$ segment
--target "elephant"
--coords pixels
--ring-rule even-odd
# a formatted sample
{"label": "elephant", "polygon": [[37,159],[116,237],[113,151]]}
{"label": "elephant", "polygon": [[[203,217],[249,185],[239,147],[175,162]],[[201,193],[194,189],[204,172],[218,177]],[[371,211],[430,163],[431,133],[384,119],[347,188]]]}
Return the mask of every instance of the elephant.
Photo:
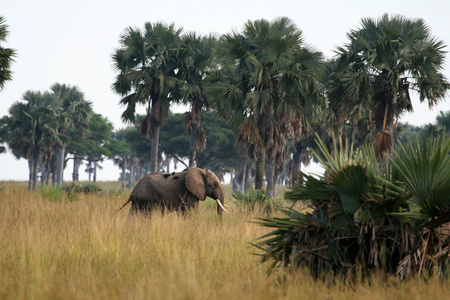
{"label": "elephant", "polygon": [[150,213],[156,208],[160,208],[163,213],[166,209],[170,211],[179,211],[185,214],[188,210],[197,208],[199,200],[204,201],[207,196],[217,201],[217,213],[221,216],[223,211],[227,212],[224,206],[224,195],[219,178],[212,172],[197,168],[190,167],[181,172],[175,173],[152,172],[141,178],[132,191],[128,200],[119,210],[123,208],[131,201],[130,215],[134,215],[139,212]]}

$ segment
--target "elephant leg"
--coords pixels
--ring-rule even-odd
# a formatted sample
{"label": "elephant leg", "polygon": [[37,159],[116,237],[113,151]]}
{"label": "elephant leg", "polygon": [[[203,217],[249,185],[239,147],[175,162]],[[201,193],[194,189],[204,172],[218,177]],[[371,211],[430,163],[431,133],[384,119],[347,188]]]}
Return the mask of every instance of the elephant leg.
{"label": "elephant leg", "polygon": [[133,217],[137,216],[140,211],[139,210],[136,206],[132,205],[129,212],[129,217]]}
{"label": "elephant leg", "polygon": [[189,205],[189,209],[193,210],[197,210],[198,208],[198,202],[191,202]]}
{"label": "elephant leg", "polygon": [[188,201],[184,203],[183,202],[179,210],[182,214],[184,216],[197,210],[198,208],[198,202],[194,201]]}
{"label": "elephant leg", "polygon": [[145,215],[150,215],[155,208],[155,205],[150,202],[146,199],[137,198],[133,198],[132,204],[129,215],[131,216],[135,216],[140,213],[144,214]]}

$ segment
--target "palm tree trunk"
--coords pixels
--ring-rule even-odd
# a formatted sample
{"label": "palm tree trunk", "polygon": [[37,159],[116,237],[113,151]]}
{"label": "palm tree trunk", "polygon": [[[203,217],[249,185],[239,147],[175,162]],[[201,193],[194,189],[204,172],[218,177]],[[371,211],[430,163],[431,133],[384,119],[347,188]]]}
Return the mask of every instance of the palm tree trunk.
{"label": "palm tree trunk", "polygon": [[53,186],[56,182],[56,172],[52,172],[52,184]]}
{"label": "palm tree trunk", "polygon": [[57,157],[57,164],[56,179],[57,185],[62,185],[63,181],[64,162],[65,150],[65,146],[63,146],[57,150],[56,159]]}
{"label": "palm tree trunk", "polygon": [[246,193],[247,193],[248,188],[250,187],[251,183],[249,179],[250,177],[250,173],[252,169],[249,165],[245,165],[245,171],[244,178],[243,182],[244,182],[243,192]]}
{"label": "palm tree trunk", "polygon": [[189,167],[195,167],[196,149],[196,141],[198,133],[198,125],[196,122],[192,122],[191,127],[192,125],[191,133],[190,131],[189,148]]}
{"label": "palm tree trunk", "polygon": [[166,172],[169,173],[170,173],[170,164],[172,160],[172,158],[167,156],[166,159]]}
{"label": "palm tree trunk", "polygon": [[50,176],[51,172],[50,169],[47,168],[46,176],[45,181],[46,179],[45,185],[48,185],[49,183]]}
{"label": "palm tree trunk", "polygon": [[92,169],[92,162],[90,159],[88,162],[88,179],[89,183],[91,181]]}
{"label": "palm tree trunk", "polygon": [[134,164],[132,163],[130,163],[130,170],[129,183],[128,187],[131,188],[132,188],[133,184],[133,178],[134,168]]}
{"label": "palm tree trunk", "polygon": [[79,168],[81,163],[81,159],[76,157],[76,153],[74,153],[73,164],[73,169],[72,180],[75,182],[79,180]]}
{"label": "palm tree trunk", "polygon": [[265,168],[265,153],[266,155],[265,143],[262,142],[259,150],[257,162],[256,160],[256,166],[255,185],[255,189],[262,189],[263,187],[264,176]]}
{"label": "palm tree trunk", "polygon": [[152,116],[152,128],[151,147],[151,155],[150,170],[151,172],[155,172],[157,171],[158,161],[158,151],[159,143],[160,125],[158,121]]}
{"label": "palm tree trunk", "polygon": [[76,181],[76,164],[77,166],[76,159],[75,155],[76,155],[74,152],[73,163],[73,167],[72,180],[73,182]]}
{"label": "palm tree trunk", "polygon": [[97,177],[97,161],[94,161],[94,167],[93,178],[93,182],[96,183]]}
{"label": "palm tree trunk", "polygon": [[266,176],[267,182],[267,192],[269,196],[272,196],[272,193],[274,189],[274,185],[275,169],[275,163],[276,157],[275,157],[268,159],[267,170],[267,178]]}
{"label": "palm tree trunk", "polygon": [[28,160],[29,174],[29,178],[28,189],[31,190],[32,186],[33,168],[33,164],[32,159],[30,159]]}
{"label": "palm tree trunk", "polygon": [[296,142],[295,145],[296,150],[294,154],[293,155],[292,167],[291,178],[291,186],[293,186],[300,183],[302,180],[300,176],[301,168],[301,154],[303,150],[303,144],[300,142]]}
{"label": "palm tree trunk", "polygon": [[233,168],[231,173],[232,181],[231,179],[232,183],[232,187],[233,193],[236,193],[238,190],[236,169],[234,168]]}
{"label": "palm tree trunk", "polygon": [[126,159],[124,158],[122,162],[122,189],[126,188],[125,187],[125,183],[126,167]]}
{"label": "palm tree trunk", "polygon": [[141,169],[140,165],[137,165],[135,169],[135,174],[134,179],[136,183],[140,178]]}
{"label": "palm tree trunk", "polygon": [[272,193],[272,197],[275,198],[276,196],[276,192],[278,179],[278,175],[276,171],[274,171],[273,182]]}
{"label": "palm tree trunk", "polygon": [[247,166],[245,163],[244,165],[242,165],[241,169],[242,175],[241,173],[242,179],[240,183],[240,187],[239,190],[242,192],[244,192],[244,189],[246,184],[246,180]]}
{"label": "palm tree trunk", "polygon": [[41,187],[44,186],[45,180],[46,175],[47,171],[46,167],[41,163],[40,165],[41,171],[41,176],[40,180],[41,184]]}
{"label": "palm tree trunk", "polygon": [[258,119],[257,124],[258,131],[261,138],[259,147],[258,156],[256,163],[255,185],[255,189],[262,189],[263,185],[265,169],[266,151],[266,139],[267,121],[265,113],[261,113],[257,118]]}
{"label": "palm tree trunk", "polygon": [[37,179],[38,167],[40,151],[40,147],[38,146],[36,146],[33,151],[32,158],[33,163],[32,172],[32,190],[35,190],[37,187]]}

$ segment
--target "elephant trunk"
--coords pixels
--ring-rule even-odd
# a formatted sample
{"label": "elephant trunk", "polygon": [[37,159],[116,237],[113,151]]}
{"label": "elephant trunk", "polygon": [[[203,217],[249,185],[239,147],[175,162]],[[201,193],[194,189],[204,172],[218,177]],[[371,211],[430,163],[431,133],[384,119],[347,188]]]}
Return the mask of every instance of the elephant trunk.
{"label": "elephant trunk", "polygon": [[217,213],[220,215],[222,215],[222,210],[228,213],[228,212],[225,208],[223,203],[222,205],[223,201],[222,199],[222,201],[218,199],[216,199],[218,205],[217,206]]}
{"label": "elephant trunk", "polygon": [[218,195],[215,199],[217,202],[217,211],[218,215],[222,216],[222,210],[228,213],[228,212],[225,208],[224,199],[224,195],[223,191],[220,191],[220,195]]}

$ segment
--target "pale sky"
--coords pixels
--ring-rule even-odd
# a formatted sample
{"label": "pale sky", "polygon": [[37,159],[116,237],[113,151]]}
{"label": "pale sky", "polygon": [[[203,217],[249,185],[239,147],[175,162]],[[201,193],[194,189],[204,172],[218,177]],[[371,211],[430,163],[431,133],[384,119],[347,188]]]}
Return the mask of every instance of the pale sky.
{"label": "pale sky", "polygon": [[[326,57],[331,57],[335,48],[347,42],[346,33],[360,26],[361,19],[366,17],[379,18],[383,13],[400,14],[408,18],[423,18],[431,29],[433,35],[442,40],[450,47],[450,0],[318,0],[314,1],[232,0],[188,0],[176,1],[128,0],[124,1],[114,0],[1,0],[0,15],[5,18],[10,32],[7,43],[1,45],[16,49],[18,56],[12,67],[14,73],[13,78],[0,93],[0,116],[6,115],[9,108],[15,101],[20,100],[26,90],[47,91],[55,82],[78,86],[85,93],[86,99],[93,102],[94,111],[108,118],[116,129],[125,127],[120,118],[123,108],[118,105],[120,97],[112,92],[110,87],[115,75],[112,69],[111,55],[118,44],[119,36],[127,26],[142,27],[145,22],[162,21],[168,23],[174,22],[177,27],[183,27],[185,31],[194,31],[201,34],[223,34],[235,29],[239,31],[248,20],[264,19],[271,20],[278,17],[285,16],[293,20],[302,31],[306,42],[324,53]],[[27,161],[17,160],[10,154],[0,154],[0,180],[28,180]],[[415,112],[402,117],[401,121],[416,125],[433,123],[439,111],[450,111],[450,101],[446,100],[431,111],[416,99],[413,104]],[[98,175],[98,180],[117,180],[120,170],[108,161]],[[69,164],[63,178],[70,181],[72,168]],[[449,56],[443,74],[450,80]],[[84,168],[80,167],[81,181],[87,178]],[[178,108],[177,112],[183,112],[183,108]]]}

